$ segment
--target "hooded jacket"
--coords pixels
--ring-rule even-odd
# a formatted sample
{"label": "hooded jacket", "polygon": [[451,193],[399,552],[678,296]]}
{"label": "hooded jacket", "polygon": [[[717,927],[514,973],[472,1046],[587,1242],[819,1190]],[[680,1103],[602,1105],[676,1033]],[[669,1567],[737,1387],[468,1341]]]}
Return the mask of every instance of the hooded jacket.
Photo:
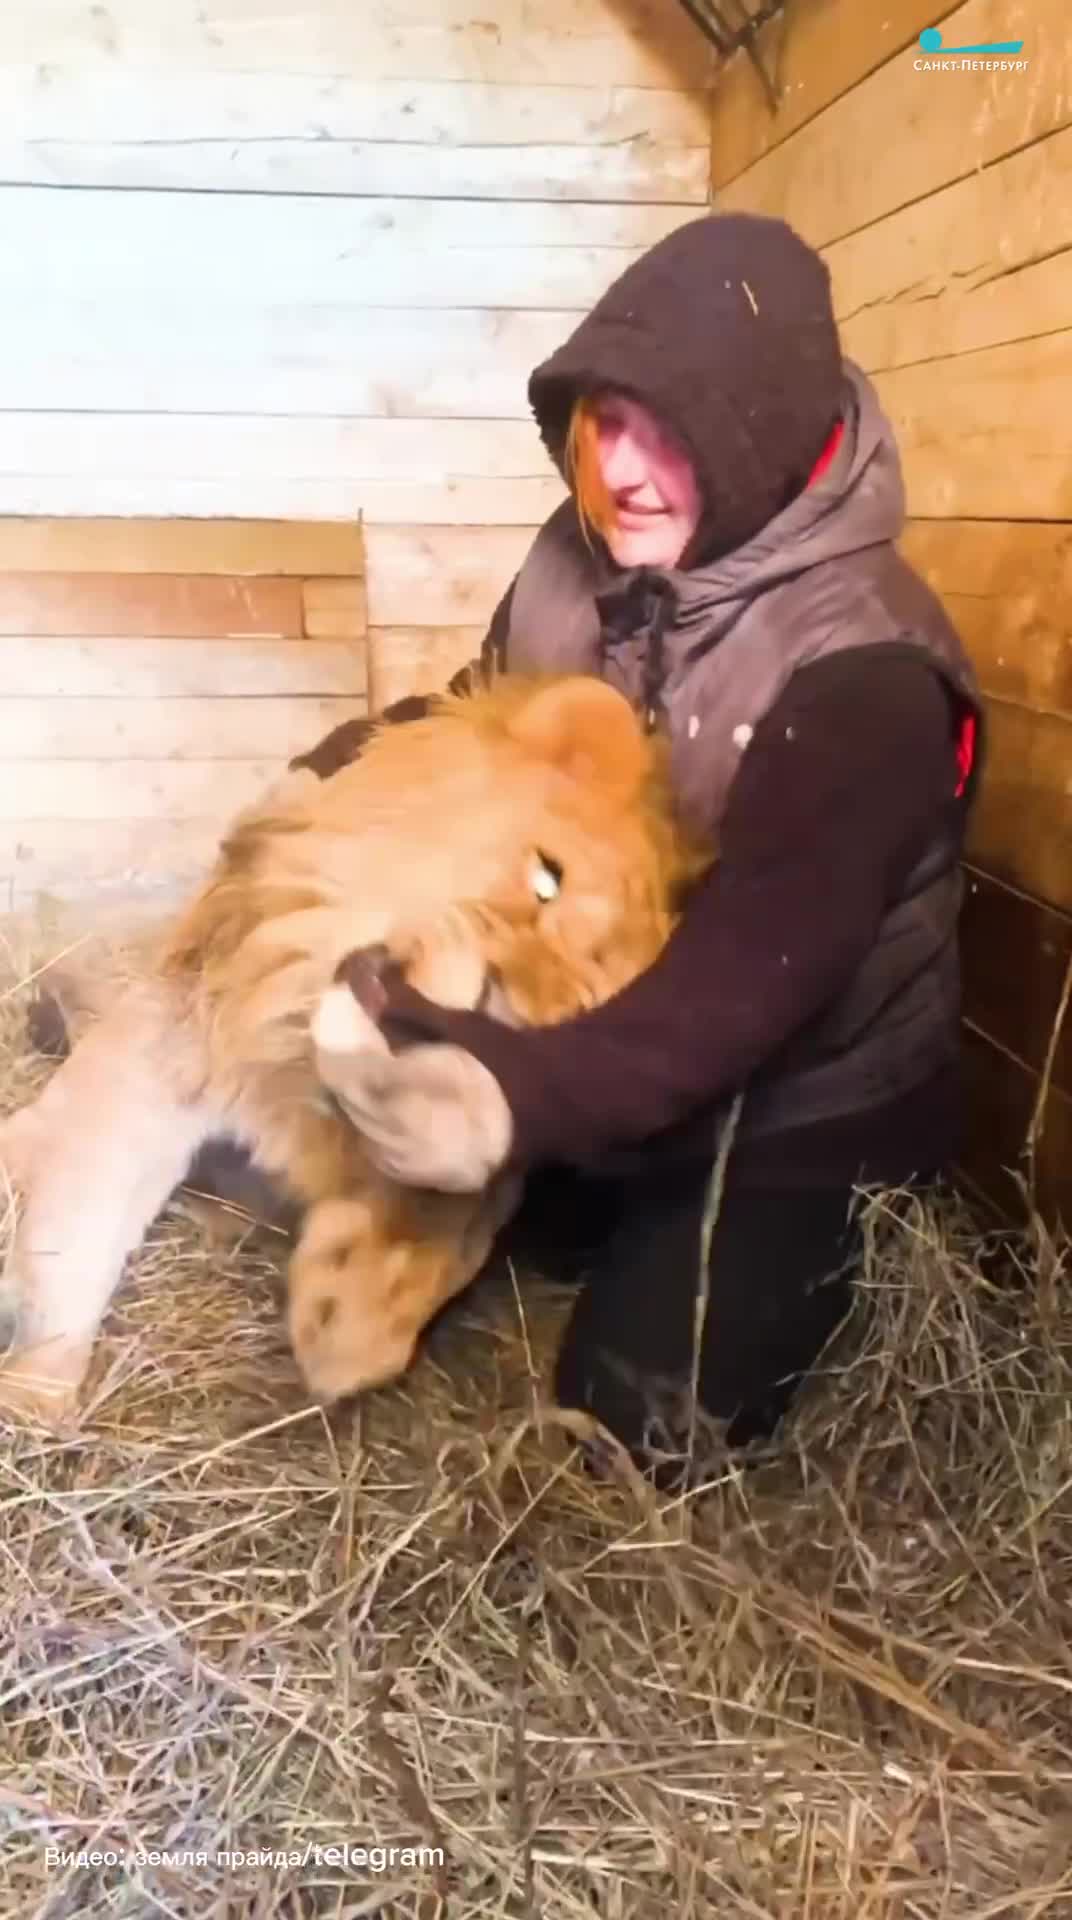
{"label": "hooded jacket", "polygon": [[[610,1166],[639,1146],[709,1154],[727,1099],[748,1085],[738,1140],[773,1169],[787,1141],[836,1141],[833,1156],[802,1154],[819,1177],[899,1179],[952,1148],[951,1122],[927,1125],[958,1059],[960,858],[968,804],[979,772],[981,708],[973,670],[938,599],[897,553],[905,496],[895,438],[867,376],[839,353],[825,266],[782,222],[735,214],[690,222],[633,265],[530,382],[530,398],[549,453],[563,468],[565,431],[574,395],[607,384],[631,392],[675,430],[691,451],[704,498],[700,527],[677,568],[617,568],[600,540],[586,544],[571,499],[543,527],[492,623],[483,660],[512,671],[591,671],[616,685],[669,739],[677,801],[694,824],[719,836],[722,856],[656,967],[607,1006],[541,1033],[509,1034],[481,1016],[441,1014],[403,992],[395,1003],[408,1033],[437,1034],[475,1052],[502,1082],[514,1114],[516,1163],[553,1158]],[[399,703],[400,720],[422,703]]]}

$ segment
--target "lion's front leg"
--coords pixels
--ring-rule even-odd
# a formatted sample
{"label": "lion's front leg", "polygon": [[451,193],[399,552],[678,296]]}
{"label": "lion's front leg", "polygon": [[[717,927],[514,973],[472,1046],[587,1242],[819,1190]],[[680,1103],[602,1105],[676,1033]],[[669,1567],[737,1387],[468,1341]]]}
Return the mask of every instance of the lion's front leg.
{"label": "lion's front leg", "polygon": [[517,1176],[501,1176],[479,1195],[455,1196],[373,1190],[361,1197],[326,1200],[311,1208],[289,1268],[289,1330],[292,1347],[307,1387],[320,1401],[328,1402],[396,1379],[410,1366],[419,1336],[438,1311],[475,1278],[487,1260],[497,1235],[520,1203],[523,1181]]}
{"label": "lion's front leg", "polygon": [[[83,1382],[98,1330],[128,1257],[169,1198],[211,1125],[207,1109],[174,1093],[169,1069],[183,1036],[121,1005],[85,1035],[31,1108],[12,1118],[13,1178],[22,1195],[3,1283],[3,1298],[15,1342],[0,1365],[0,1406],[52,1419],[69,1411]],[[0,1163],[4,1162],[4,1131],[0,1128]]]}

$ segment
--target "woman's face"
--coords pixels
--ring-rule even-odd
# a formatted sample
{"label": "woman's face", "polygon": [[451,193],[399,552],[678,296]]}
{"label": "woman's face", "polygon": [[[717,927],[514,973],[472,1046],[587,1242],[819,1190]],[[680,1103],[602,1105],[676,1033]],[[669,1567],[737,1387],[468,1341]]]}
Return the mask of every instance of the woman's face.
{"label": "woman's face", "polygon": [[608,393],[595,397],[600,470],[614,509],[613,522],[603,535],[615,561],[622,567],[648,566],[670,568],[678,563],[699,522],[702,506],[699,487],[688,455],[681,445],[641,403],[625,395]]}

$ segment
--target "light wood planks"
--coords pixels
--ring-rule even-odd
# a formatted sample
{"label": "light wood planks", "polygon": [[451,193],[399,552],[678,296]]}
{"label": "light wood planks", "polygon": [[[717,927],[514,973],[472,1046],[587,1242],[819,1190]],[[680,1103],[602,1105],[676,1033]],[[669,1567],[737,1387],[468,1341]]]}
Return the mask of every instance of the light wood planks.
{"label": "light wood planks", "polygon": [[337,725],[354,717],[362,705],[353,698],[217,694],[193,698],[164,693],[156,697],[4,696],[0,703],[0,762],[138,761],[177,760],[194,752],[199,760],[286,760],[309,749]]}
{"label": "light wood planks", "polygon": [[281,776],[293,754],[310,749],[335,725],[367,710],[367,646],[361,529],[353,524],[297,528],[237,521],[214,525],[146,520],[36,523],[23,519],[0,521],[0,909],[18,910],[41,888],[68,897],[171,891],[210,851],[233,814]]}
{"label": "light wood planks", "polygon": [[0,409],[52,412],[362,416],[529,419],[526,385],[530,370],[551,354],[582,317],[579,309],[482,311],[470,305],[436,312],[299,301],[294,287],[285,301],[228,302],[195,280],[163,298],[144,289],[118,301],[101,282],[90,279],[76,296],[53,302],[15,303],[0,312]]}
{"label": "light wood planks", "polygon": [[704,146],[659,148],[641,139],[614,145],[447,148],[440,157],[428,146],[276,139],[126,147],[111,143],[89,148],[60,140],[38,143],[28,161],[24,149],[13,153],[0,136],[0,167],[7,182],[87,188],[110,187],[257,193],[280,192],[362,197],[406,195],[434,199],[463,199],[661,202],[700,208],[707,202],[707,154]]}
{"label": "light wood planks", "polygon": [[375,713],[407,695],[436,693],[445,689],[452,675],[478,656],[486,633],[486,622],[479,625],[411,628],[391,627],[371,628],[368,635],[369,655],[369,709]]}
{"label": "light wood planks", "polygon": [[825,249],[845,351],[869,370],[958,355],[1072,327],[1072,129],[1066,129],[870,225]]}
{"label": "light wood planks", "polygon": [[1072,911],[1072,719],[1035,712],[993,699],[987,701],[989,752],[966,841],[970,859],[998,877],[1066,911]]}
{"label": "light wood planks", "polygon": [[[1007,1168],[1019,1161],[1072,949],[1072,474],[1061,431],[1072,377],[1072,53],[1065,0],[977,0],[931,12],[897,0],[879,10],[891,44],[882,51],[873,12],[834,0],[800,0],[785,46],[786,96],[772,121],[743,60],[720,77],[712,150],[719,205],[784,215],[826,254],[845,350],[870,372],[900,441],[911,514],[902,549],[939,593],[975,661],[987,699],[990,751],[969,835],[969,883],[962,928],[970,1121],[966,1174],[1008,1211],[1020,1211]],[[1045,1214],[1072,1220],[1072,1040],[1065,1022],[1039,1146],[1039,1201]],[[918,29],[939,21],[947,43],[1024,36],[1027,72],[924,73],[914,67]]]}
{"label": "light wood planks", "polygon": [[697,213],[695,207],[408,198],[344,199],[287,195],[191,194],[0,187],[0,294],[24,298],[29,286],[40,304],[85,298],[88,287],[106,290],[110,299],[172,296],[188,303],[192,288],[203,288],[216,304],[234,304],[250,312],[264,303],[292,301],[299,287],[304,303],[343,302],[366,308],[527,307],[541,309],[587,307],[629,260]]}
{"label": "light wood planks", "polygon": [[542,523],[565,496],[558,476],[494,480],[473,476],[419,479],[352,480],[343,475],[311,479],[281,472],[266,477],[240,468],[219,479],[136,470],[94,478],[83,472],[25,476],[0,474],[0,514],[30,512],[47,516],[81,514],[89,501],[96,511],[132,517],[143,511],[196,517],[260,512],[264,517],[365,513],[369,520],[384,526],[426,524],[431,528],[477,525],[508,526]]}
{"label": "light wood planks", "polygon": [[973,1184],[1010,1216],[1020,1216],[1023,1203],[1013,1175],[1028,1173],[1023,1151],[1052,1045],[1049,1090],[1036,1156],[1037,1204],[1051,1222],[1061,1214],[1072,1228],[1072,1022],[1067,1011],[1057,1026],[1072,947],[1072,919],[969,868],[961,935],[964,987],[964,1057],[968,1114],[963,1169]]}
{"label": "light wood planks", "polygon": [[100,65],[88,86],[84,67],[0,66],[0,179],[16,184],[454,198],[674,201],[701,206],[707,198],[708,119],[702,94],[651,87],[369,83],[342,73],[333,76],[297,71],[230,73],[186,67],[142,67],[123,61]]}
{"label": "light wood planks", "polygon": [[402,527],[372,526],[366,531],[370,628],[485,626],[529,550],[537,527],[467,526],[463,527]]}
{"label": "light wood planks", "polygon": [[303,634],[310,639],[365,638],[367,623],[367,610],[364,580],[326,579],[309,579],[302,585]]}
{"label": "light wood planks", "polygon": [[[106,290],[111,312],[121,314],[126,300],[176,301],[176,329],[195,289],[204,287],[227,342],[204,391],[193,375],[185,397],[197,414],[105,412],[91,390],[92,358],[75,377],[75,391],[96,410],[87,415],[50,410],[11,413],[0,441],[0,511],[138,513],[364,516],[386,522],[531,523],[544,519],[563,494],[526,412],[526,370],[569,329],[558,321],[535,336],[520,316],[472,318],[473,304],[542,307],[559,315],[587,304],[636,252],[679,222],[679,209],[644,207],[339,202],[195,195],[24,193],[0,190],[0,209],[7,245],[0,255],[0,281],[34,285],[45,317],[40,336],[21,319],[22,296],[0,304],[0,357],[12,402],[21,406],[22,352],[38,367],[38,402],[47,400],[49,324],[70,331],[69,298],[84,301],[87,286]],[[321,370],[312,377],[333,417],[314,419],[286,414],[287,362],[282,356],[275,399],[265,387],[262,315],[300,286],[311,307],[334,302],[337,386]],[[389,310],[371,336],[382,343],[400,301],[416,308],[393,356],[369,360],[356,322],[352,376],[346,376],[339,304],[344,301]],[[252,400],[270,404],[270,417],[234,416],[227,388],[228,354],[254,368]],[[498,420],[413,417],[424,387],[433,407],[470,412],[485,404],[518,417]],[[470,317],[460,328],[450,319],[444,369],[439,368],[438,310],[461,304]],[[493,369],[483,380],[467,376],[466,352],[473,346]],[[301,363],[316,367],[316,332],[300,347]],[[111,343],[112,392],[124,393],[122,372]],[[162,400],[177,404],[159,370],[154,382]],[[507,371],[496,371],[498,335],[505,338]],[[379,417],[340,417],[367,404]],[[136,372],[126,390],[127,405],[139,387]],[[98,339],[111,339],[106,319],[99,320]]]}
{"label": "light wood planks", "polygon": [[144,821],[87,821],[73,817],[0,824],[0,913],[20,913],[37,908],[41,895],[92,906],[94,913],[141,898],[168,906],[207,872],[219,844],[220,822],[215,813],[203,819],[155,820],[148,832]]}
{"label": "light wood planks", "polygon": [[[0,27],[0,414],[0,513],[365,518],[392,524],[539,524],[563,494],[547,462],[500,465],[492,442],[457,453],[425,423],[504,420],[530,430],[525,381],[627,261],[705,204],[711,48],[682,10],[661,0],[505,0],[492,22],[466,0],[387,0],[373,9],[315,0],[296,13],[288,0],[36,0]],[[384,466],[362,427],[367,420],[414,425]],[[303,429],[311,415],[338,430],[334,447]],[[185,444],[159,425],[166,417],[191,421]]]}
{"label": "light wood planks", "polygon": [[304,477],[344,479],[353,482],[420,483],[446,478],[502,481],[543,477],[551,465],[531,419],[481,421],[468,419],[357,418],[330,420],[277,417],[98,414],[90,421],[56,413],[45,415],[15,415],[5,422],[4,444],[0,447],[0,474],[50,475],[65,456],[71,471],[102,478],[110,473],[120,475],[221,477],[232,474],[285,476],[289,468]]}
{"label": "light wood planks", "polygon": [[[529,83],[519,70],[508,82],[432,82],[371,79],[343,66],[326,75],[303,61],[289,66],[277,40],[273,66],[235,71],[195,63],[140,63],[128,54],[85,66],[51,59],[47,65],[17,64],[0,56],[1,137],[26,145],[49,140],[89,146],[115,142],[122,148],[177,143],[297,140],[307,143],[371,143],[384,146],[419,145],[447,163],[452,150],[469,146],[498,149],[505,167],[516,145],[551,145],[590,150],[603,145],[708,146],[708,100],[697,72],[695,90],[621,85],[609,76],[598,82]],[[307,0],[308,21],[324,18],[318,0]]]}
{"label": "light wood planks", "polygon": [[1024,37],[1027,72],[915,72],[911,48],[894,57],[723,188],[716,198],[720,209],[754,209],[788,218],[814,246],[825,246],[958,181],[1072,122],[1072,38],[1068,35],[1068,0],[971,0],[941,22],[947,45]]}
{"label": "light wood planks", "polygon": [[536,9],[525,0],[498,0],[491,17],[471,0],[390,0],[390,6],[358,7],[349,0],[314,0],[300,8],[288,0],[227,0],[227,5],[190,0],[111,0],[105,8],[86,0],[36,0],[33,8],[19,9],[4,27],[5,54],[15,64],[99,67],[121,60],[132,66],[188,67],[203,72],[285,71],[297,74],[358,75],[363,82],[402,81],[481,83],[514,82],[522,75],[528,84],[665,87],[702,85],[713,64],[710,46],[682,9],[659,0],[616,0],[612,9],[601,0],[549,0]]}
{"label": "light wood planks", "polygon": [[321,419],[99,414],[88,419],[55,413],[9,415],[0,444],[0,514],[11,504],[18,512],[73,513],[89,498],[101,512],[212,515],[260,508],[274,516],[316,509],[316,513],[389,525],[539,525],[562,499],[565,490],[530,420]]}
{"label": "light wood planks", "polygon": [[0,161],[7,181],[87,187],[131,186],[198,191],[325,194],[366,198],[403,195],[434,199],[463,199],[661,202],[701,208],[706,202],[707,153],[704,147],[657,148],[641,139],[618,145],[575,147],[553,145],[446,149],[440,159],[435,149],[417,145],[276,140],[269,142],[227,143],[125,148],[104,144],[88,156],[83,148],[56,141],[38,149],[35,164],[28,165],[20,156],[8,161],[0,139]]}
{"label": "light wood planks", "polygon": [[[1011,1218],[1023,1218],[1023,1197],[1013,1175],[1025,1176],[1028,1167],[1023,1152],[1038,1093],[1038,1077],[980,1033],[968,1028],[965,1033],[965,1077],[967,1097],[967,1142],[960,1166],[975,1186]],[[1072,1227],[1072,1098],[1053,1088],[1044,1108],[1044,1122],[1037,1148],[1037,1204],[1043,1217]]]}
{"label": "light wood planks", "polygon": [[8,823],[75,818],[87,821],[151,822],[214,815],[221,831],[238,810],[253,800],[286,770],[283,757],[196,759],[196,742],[190,742],[191,756],[164,761],[145,758],[66,760],[55,765],[35,760],[0,767],[0,820]]}
{"label": "light wood planks", "polygon": [[[1038,1074],[1044,1069],[1055,1028],[1072,951],[1072,918],[1010,888],[978,870],[968,868],[961,927],[965,1016],[972,1026]],[[1072,1016],[1066,1014],[1058,1033],[1052,1068],[1052,1083],[1072,1096]]]}
{"label": "light wood planks", "polygon": [[195,573],[269,577],[338,575],[362,577],[365,551],[358,522],[305,522],[254,520],[109,519],[93,518],[59,519],[29,518],[0,519],[0,576],[6,573],[157,574]]}
{"label": "light wood planks", "polygon": [[1072,328],[1064,331],[974,353],[893,369],[876,376],[876,388],[898,436],[912,513],[925,518],[1072,519],[1072,462],[1056,423],[1067,417],[1072,398]]}
{"label": "light wood planks", "polygon": [[85,637],[123,635],[181,639],[212,636],[231,638],[299,638],[303,632],[303,593],[300,581],[281,579],[223,579],[215,576],[127,575],[7,572],[0,574],[0,635],[61,636],[76,631]]}
{"label": "light wood planks", "polygon": [[198,574],[0,571],[0,636],[124,636],[165,640],[266,638],[275,640],[363,638],[366,626],[364,581],[344,578],[222,577]]}
{"label": "light wood planks", "polygon": [[[442,640],[380,648],[381,679],[423,672],[484,622],[533,533],[564,493],[529,418],[525,381],[627,261],[703,206],[707,163],[706,86],[714,56],[682,8],[651,0],[505,0],[490,20],[467,0],[390,0],[372,9],[337,0],[111,0],[36,0],[0,28],[0,514],[105,517],[96,558],[61,557],[54,532],[22,565],[0,537],[0,573],[95,574],[92,639],[65,613],[59,586],[10,582],[0,673],[24,766],[121,764],[126,739],[143,732],[147,759],[167,764],[137,788],[154,838],[169,805],[198,807],[200,793],[175,786],[183,726],[198,733],[197,764],[259,765],[287,748],[306,707],[344,699],[361,712],[367,690],[366,618],[377,609],[384,629],[442,629]],[[358,520],[384,533],[366,590],[346,557],[304,557],[293,544],[268,567],[232,567],[209,523],[217,516]],[[152,513],[183,519],[174,555],[122,562],[123,522]],[[139,836],[119,846],[120,824],[100,820],[98,836],[72,835],[71,858],[91,865],[110,835],[121,865],[143,869]],[[19,873],[62,874],[61,819],[50,814]],[[227,637],[248,605],[275,609],[282,639]],[[182,575],[180,615],[151,607],[154,580]]]}
{"label": "light wood planks", "polygon": [[0,699],[40,697],[43,693],[103,700],[115,698],[304,697],[343,697],[361,703],[366,694],[366,649],[363,639],[293,643],[264,640],[207,639],[187,640],[163,647],[159,640],[104,636],[95,638],[7,636],[0,643]]}
{"label": "light wood planks", "polygon": [[[178,418],[165,414],[97,414],[91,423],[59,411],[13,417],[0,450],[0,507],[29,501],[36,510],[74,506],[87,495],[86,475],[92,469],[98,498],[114,510],[137,504],[167,511],[232,511],[254,495],[263,511],[302,511],[313,489],[317,508],[387,521],[532,523],[546,517],[563,493],[528,418],[481,420],[398,418],[312,420],[296,416],[265,419],[229,414]],[[1023,338],[962,357],[891,366],[877,375],[878,391],[900,435],[913,510],[922,515],[1039,518],[1072,514],[1072,484],[1067,463],[1051,432],[1052,412],[1072,396],[1072,329],[1032,334],[1038,319],[1026,285],[1017,297]],[[1053,294],[1047,325],[1072,308],[1072,250],[1030,270],[1044,277]],[[521,409],[525,382],[518,371],[517,382],[501,381]],[[378,405],[388,405],[391,390],[381,389]],[[927,306],[927,281],[915,305]]]}
{"label": "light wood planks", "polygon": [[1072,525],[1059,523],[1014,523],[933,520],[910,522],[902,541],[902,552],[939,594],[972,657],[985,691],[1011,702],[1072,717]]}
{"label": "light wood planks", "polygon": [[879,9],[865,4],[830,4],[830,0],[793,0],[787,15],[766,25],[757,37],[757,49],[768,71],[776,74],[780,97],[773,115],[753,64],[742,50],[716,75],[711,100],[712,149],[711,184],[715,193],[854,87],[861,80],[918,39],[919,31],[946,18],[955,8],[943,0],[885,0]]}

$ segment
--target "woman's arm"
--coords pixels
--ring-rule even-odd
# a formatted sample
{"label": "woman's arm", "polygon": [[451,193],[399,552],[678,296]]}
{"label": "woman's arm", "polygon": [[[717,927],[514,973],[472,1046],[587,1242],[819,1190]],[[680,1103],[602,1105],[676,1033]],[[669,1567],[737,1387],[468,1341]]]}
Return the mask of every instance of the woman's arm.
{"label": "woman's arm", "polygon": [[[845,986],[873,942],[885,907],[918,858],[944,807],[953,806],[957,774],[950,703],[938,676],[924,661],[860,649],[803,669],[754,734],[720,829],[720,857],[654,966],[604,1006],[553,1027],[516,1033],[483,1016],[439,1009],[403,987],[392,991],[386,1029],[392,1039],[439,1039],[467,1052],[498,1084],[510,1114],[508,1163],[521,1168],[546,1159],[584,1164],[649,1139],[738,1088]],[[457,1112],[419,1103],[424,1126],[463,1144]],[[420,1142],[404,1164],[397,1107],[391,1118],[393,1168],[399,1177],[420,1178]],[[376,1108],[358,1119],[376,1151]],[[436,1049],[420,1048],[409,1056],[416,1070]],[[442,1104],[443,1073],[433,1079]]]}

